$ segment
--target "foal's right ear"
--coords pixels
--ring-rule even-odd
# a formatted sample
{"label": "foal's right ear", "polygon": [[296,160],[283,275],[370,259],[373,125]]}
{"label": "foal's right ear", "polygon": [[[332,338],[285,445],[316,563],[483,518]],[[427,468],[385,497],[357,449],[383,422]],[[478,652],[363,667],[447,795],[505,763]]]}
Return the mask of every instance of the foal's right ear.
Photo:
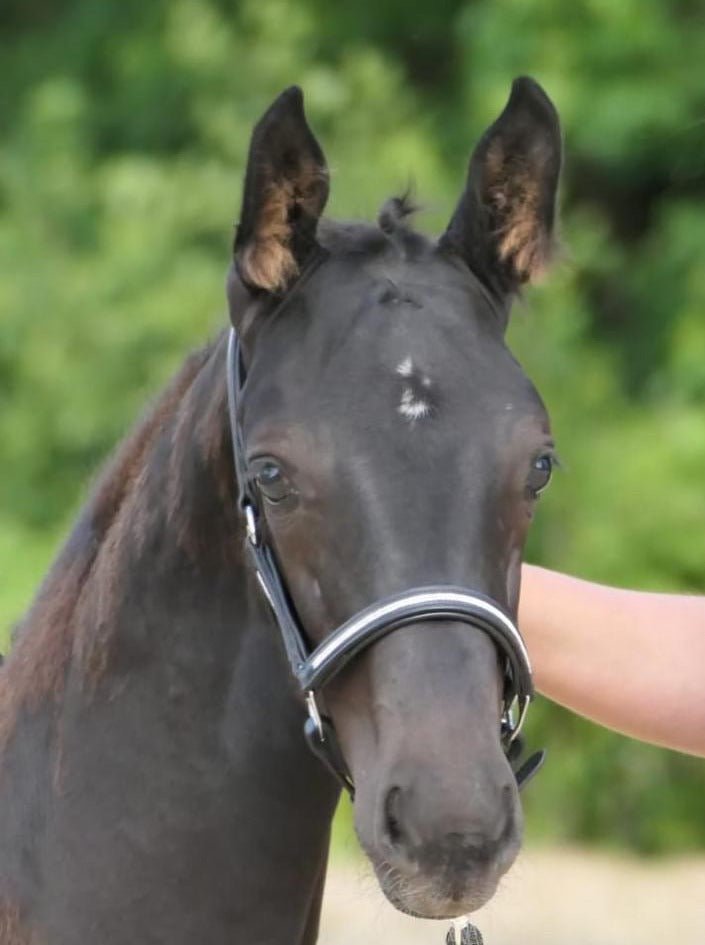
{"label": "foal's right ear", "polygon": [[240,221],[234,243],[234,263],[237,274],[246,288],[271,293],[283,292],[292,282],[316,247],[316,227],[327,200],[329,189],[327,165],[322,151],[306,122],[301,88],[294,86],[281,93],[260,120],[253,131],[245,179]]}

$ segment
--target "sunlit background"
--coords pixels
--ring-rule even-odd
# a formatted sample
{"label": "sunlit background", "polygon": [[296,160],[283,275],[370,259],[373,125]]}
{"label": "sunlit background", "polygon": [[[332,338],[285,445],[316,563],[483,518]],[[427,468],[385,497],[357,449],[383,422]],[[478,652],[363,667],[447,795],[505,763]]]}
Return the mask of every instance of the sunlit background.
{"label": "sunlit background", "polygon": [[[3,0],[0,19],[0,620],[4,646],[104,457],[188,351],[224,323],[223,285],[251,125],[273,97],[293,81],[304,87],[309,118],[324,146],[333,172],[331,215],[373,217],[384,198],[413,182],[424,211],[417,225],[434,233],[443,227],[459,194],[470,146],[505,103],[512,77],[528,72],[542,83],[559,108],[565,133],[562,252],[550,278],[515,308],[511,343],[550,408],[563,469],[542,502],[529,547],[530,560],[612,584],[705,593],[705,73],[705,9],[694,0],[433,0],[358,0],[354,3],[269,0]],[[529,725],[529,740],[549,747],[550,763],[526,796],[528,845],[592,845],[642,856],[695,854],[705,848],[705,763],[616,737],[542,703]],[[337,827],[336,848],[354,856],[346,813]],[[601,943],[630,941],[604,933]]]}

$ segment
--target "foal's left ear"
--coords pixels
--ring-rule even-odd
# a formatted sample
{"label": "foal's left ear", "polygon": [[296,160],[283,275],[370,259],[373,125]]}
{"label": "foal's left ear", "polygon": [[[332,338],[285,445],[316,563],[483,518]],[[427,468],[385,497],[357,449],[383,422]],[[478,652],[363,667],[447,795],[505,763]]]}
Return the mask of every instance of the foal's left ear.
{"label": "foal's left ear", "polygon": [[439,245],[463,257],[475,274],[499,296],[512,295],[523,284],[539,276],[549,261],[552,249],[556,198],[562,151],[559,121],[555,108],[541,87],[529,77],[514,80],[509,100],[503,112],[482,137],[471,158],[465,191]]}
{"label": "foal's left ear", "polygon": [[246,287],[272,292],[283,292],[296,276],[315,247],[316,226],[327,200],[329,189],[327,165],[322,151],[305,119],[302,90],[295,86],[283,92],[274,102],[260,120],[253,131],[245,180],[240,222],[237,229],[234,245],[235,266]]}

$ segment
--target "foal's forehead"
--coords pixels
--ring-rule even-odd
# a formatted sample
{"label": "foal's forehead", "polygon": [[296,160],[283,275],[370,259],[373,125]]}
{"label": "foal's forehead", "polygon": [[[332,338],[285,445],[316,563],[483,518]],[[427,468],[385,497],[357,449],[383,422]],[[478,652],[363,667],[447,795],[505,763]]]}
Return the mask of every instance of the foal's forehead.
{"label": "foal's forehead", "polygon": [[326,256],[299,283],[269,325],[262,353],[268,371],[254,384],[271,407],[272,388],[283,412],[292,416],[307,412],[314,401],[319,420],[344,412],[336,423],[362,410],[368,410],[367,426],[375,416],[383,426],[390,417],[419,429],[455,421],[476,410],[493,414],[498,401],[512,404],[512,411],[542,409],[534,389],[504,344],[503,318],[490,294],[463,262],[439,251],[433,242],[409,230],[401,241],[388,240],[378,229],[361,226],[334,230],[335,238],[326,240]]}
{"label": "foal's forehead", "polygon": [[[462,266],[432,254],[408,260],[382,252],[373,255],[330,257],[300,287],[268,327],[271,346],[265,343],[261,352],[266,370],[255,370],[249,383],[247,418],[254,424],[247,436],[251,446],[262,436],[257,450],[266,452],[269,442],[281,446],[283,430],[289,438],[289,451],[300,457],[296,465],[306,465],[305,457],[318,454],[322,446],[311,447],[308,436],[335,436],[336,448],[379,448],[379,437],[399,434],[406,446],[444,442],[445,437],[462,449],[458,430],[482,431],[482,440],[513,438],[521,425],[528,438],[539,436],[547,423],[545,411],[535,388],[506,347],[501,322],[482,288]],[[306,432],[306,443],[294,450],[291,444]]]}
{"label": "foal's forehead", "polygon": [[484,400],[494,394],[510,399],[517,407],[532,402],[534,389],[504,344],[502,322],[486,292],[462,263],[456,263],[420,243],[418,251],[407,257],[379,246],[372,252],[331,254],[305,281],[281,310],[271,327],[278,340],[270,379],[281,389],[282,399],[292,411],[316,397],[321,416],[338,411],[340,396],[348,403],[368,404],[376,414],[389,412],[416,425],[454,415],[453,406],[467,411],[480,389]]}
{"label": "foal's forehead", "polygon": [[463,263],[438,251],[433,243],[415,233],[407,235],[411,242],[400,247],[385,240],[380,244],[371,237],[367,249],[332,253],[318,269],[304,288],[303,295],[310,319],[324,333],[328,330],[337,333],[342,325],[354,323],[363,347],[374,334],[379,343],[404,335],[428,343],[454,325],[469,339],[476,333],[502,335],[502,322],[498,307],[486,289]]}
{"label": "foal's forehead", "polygon": [[459,372],[472,362],[478,370],[483,364],[507,362],[510,372],[516,367],[504,345],[502,318],[488,292],[463,264],[441,254],[431,245],[422,243],[414,254],[403,255],[393,247],[370,253],[332,255],[318,269],[303,289],[302,300],[306,316],[290,326],[291,346],[296,347],[296,333],[302,338],[312,361],[322,369],[329,367],[328,358],[334,359],[338,372],[363,374],[372,366],[385,367],[400,377],[412,378],[424,370],[438,373],[455,365]]}

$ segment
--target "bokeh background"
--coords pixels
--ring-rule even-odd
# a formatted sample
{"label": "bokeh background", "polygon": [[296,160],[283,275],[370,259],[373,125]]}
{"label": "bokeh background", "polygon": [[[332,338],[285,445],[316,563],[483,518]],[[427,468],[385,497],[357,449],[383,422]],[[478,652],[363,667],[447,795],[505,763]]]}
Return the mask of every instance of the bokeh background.
{"label": "bokeh background", "polygon": [[[705,12],[696,0],[433,0],[364,0],[336,4],[319,0],[3,0],[0,17],[0,632],[4,647],[103,458],[189,349],[224,323],[223,285],[251,126],[273,97],[293,81],[304,86],[309,117],[326,150],[333,173],[332,215],[373,217],[384,198],[413,182],[424,211],[417,225],[432,232],[443,228],[461,187],[470,145],[504,105],[513,76],[527,72],[542,82],[561,112],[566,142],[561,255],[550,279],[517,306],[510,332],[512,345],[550,408],[563,467],[541,504],[527,556],[534,561],[612,584],[705,593]],[[551,761],[526,797],[529,839],[608,846],[650,855],[705,849],[705,763],[611,735],[542,702],[529,722],[529,740],[547,745]],[[346,846],[348,814],[338,823],[338,843]]]}

